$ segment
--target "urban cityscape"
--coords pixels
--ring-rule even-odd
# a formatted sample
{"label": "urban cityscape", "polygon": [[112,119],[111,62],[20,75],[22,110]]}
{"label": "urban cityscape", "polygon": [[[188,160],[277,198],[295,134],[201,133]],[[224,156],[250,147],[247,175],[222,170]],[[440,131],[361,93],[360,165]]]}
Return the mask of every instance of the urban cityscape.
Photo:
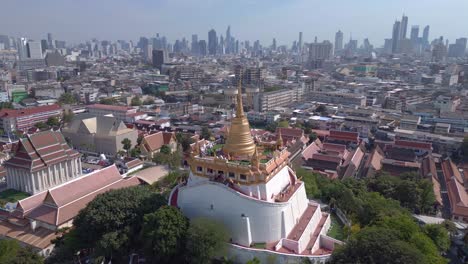
{"label": "urban cityscape", "polygon": [[295,39],[289,42],[271,27],[271,39],[246,39],[235,23],[198,29],[204,32],[174,38],[169,25],[137,39],[68,39],[48,30],[33,34],[8,34],[0,31],[0,263],[247,263],[251,264],[266,263],[418,263],[468,263],[468,32],[462,32],[454,39],[432,32],[431,22],[413,23],[411,13],[400,12],[394,21],[386,21],[385,39],[358,38],[350,31],[337,27],[328,40],[293,27]]}

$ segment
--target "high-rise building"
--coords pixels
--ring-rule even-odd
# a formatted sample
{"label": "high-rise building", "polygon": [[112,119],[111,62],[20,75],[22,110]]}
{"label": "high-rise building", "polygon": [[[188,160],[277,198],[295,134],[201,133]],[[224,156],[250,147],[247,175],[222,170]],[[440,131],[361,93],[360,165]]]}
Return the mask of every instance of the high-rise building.
{"label": "high-rise building", "polygon": [[335,38],[335,52],[339,51],[343,49],[343,31],[342,33],[340,29],[337,33],[336,31]]}
{"label": "high-rise building", "polygon": [[10,40],[8,36],[4,35],[0,35],[0,44],[1,42],[4,46],[4,49],[9,49],[10,47]]}
{"label": "high-rise building", "polygon": [[458,38],[454,44],[450,44],[448,48],[448,57],[464,57],[466,52],[467,44],[467,38]]}
{"label": "high-rise building", "polygon": [[194,54],[198,55],[200,53],[199,48],[198,36],[195,34],[192,35],[191,50],[192,54]]}
{"label": "high-rise building", "polygon": [[276,40],[277,39],[273,38],[272,46],[272,50],[275,51],[276,51],[277,45]]}
{"label": "high-rise building", "polygon": [[215,55],[217,54],[218,46],[218,40],[216,32],[214,29],[211,29],[208,33],[208,51],[209,55]]}
{"label": "high-rise building", "polygon": [[302,48],[303,44],[302,39],[302,32],[299,32],[299,37],[298,48],[298,52],[301,53],[302,53]]}
{"label": "high-rise building", "polygon": [[44,39],[42,40],[41,41],[42,54],[43,52],[43,55],[48,48],[48,41]]}
{"label": "high-rise building", "polygon": [[413,25],[415,26],[412,26],[410,36],[410,38],[414,44],[415,43],[418,41],[419,35],[419,26],[417,25]]}
{"label": "high-rise building", "polygon": [[401,25],[400,21],[395,21],[394,26],[393,24],[392,39],[392,53],[397,53],[399,49],[400,35],[400,25]]}
{"label": "high-rise building", "polygon": [[313,43],[309,44],[309,60],[325,60],[330,58],[332,54],[332,50],[333,46],[331,42],[327,41],[323,41],[322,43]]}
{"label": "high-rise building", "polygon": [[37,41],[33,41],[31,40],[27,42],[28,54],[28,58],[35,59],[43,59],[42,52],[41,42]]}
{"label": "high-rise building", "polygon": [[400,29],[400,39],[406,39],[407,30],[408,22],[408,17],[404,15],[402,17]]}
{"label": "high-rise building", "polygon": [[55,46],[55,41],[53,39],[52,33],[47,33],[47,41],[48,47],[49,49],[53,49]]}
{"label": "high-rise building", "polygon": [[423,32],[422,41],[424,45],[428,45],[429,43],[429,32],[430,28],[428,24],[424,29]]}
{"label": "high-rise building", "polygon": [[200,40],[199,43],[199,49],[200,55],[205,56],[206,56],[207,52],[207,44],[205,40]]}
{"label": "high-rise building", "polygon": [[19,38],[17,42],[17,47],[18,55],[20,60],[24,60],[28,58],[28,49],[27,45],[28,41],[27,38]]}
{"label": "high-rise building", "polygon": [[225,53],[228,54],[232,53],[233,51],[233,49],[231,41],[231,36],[230,27],[229,25],[226,31],[225,46]]}

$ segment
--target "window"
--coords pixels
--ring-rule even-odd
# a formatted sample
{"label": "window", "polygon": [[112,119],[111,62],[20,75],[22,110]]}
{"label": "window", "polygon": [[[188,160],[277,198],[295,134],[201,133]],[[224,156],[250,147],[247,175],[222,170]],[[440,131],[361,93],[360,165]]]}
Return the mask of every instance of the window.
{"label": "window", "polygon": [[199,166],[198,165],[197,170],[198,172],[202,172],[203,170],[203,168]]}
{"label": "window", "polygon": [[235,178],[235,173],[231,172],[229,172],[229,177],[231,178]]}
{"label": "window", "polygon": [[213,169],[209,168],[207,168],[207,172],[210,174],[214,173],[213,172]]}
{"label": "window", "polygon": [[247,180],[247,176],[243,174],[240,174],[240,179],[243,180]]}
{"label": "window", "polygon": [[224,171],[218,171],[218,175],[224,175]]}

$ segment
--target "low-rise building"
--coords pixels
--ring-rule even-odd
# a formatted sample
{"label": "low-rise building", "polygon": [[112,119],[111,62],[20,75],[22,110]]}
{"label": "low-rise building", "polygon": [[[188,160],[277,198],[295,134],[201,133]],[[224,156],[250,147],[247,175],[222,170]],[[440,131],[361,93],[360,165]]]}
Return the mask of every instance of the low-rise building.
{"label": "low-rise building", "polygon": [[177,148],[177,143],[175,133],[171,132],[163,132],[159,132],[145,136],[142,140],[140,145],[141,155],[148,159],[152,159],[156,153],[160,152],[162,146],[166,145],[170,148],[171,152],[175,151]]}
{"label": "low-rise building", "polygon": [[63,128],[62,132],[65,137],[69,139],[74,148],[82,152],[94,154],[102,154],[114,156],[121,150],[123,150],[123,145],[121,142],[127,137],[131,142],[131,146],[135,146],[137,142],[138,133],[136,130],[128,128],[122,121],[110,116],[100,116],[84,115],[82,116],[77,116],[70,124]]}
{"label": "low-rise building", "polygon": [[6,179],[8,188],[19,190],[33,194],[38,193],[81,176],[81,165],[80,154],[70,148],[60,132],[46,131],[27,136],[19,140],[19,145],[13,157],[4,163],[6,170]]}
{"label": "low-rise building", "polygon": [[62,113],[62,110],[59,105],[55,104],[51,105],[43,106],[33,108],[19,109],[18,110],[12,109],[4,109],[0,110],[0,129],[7,133],[12,133],[17,130],[22,131],[26,131],[31,128],[33,128],[36,124],[40,122],[45,123],[51,117],[61,117]]}

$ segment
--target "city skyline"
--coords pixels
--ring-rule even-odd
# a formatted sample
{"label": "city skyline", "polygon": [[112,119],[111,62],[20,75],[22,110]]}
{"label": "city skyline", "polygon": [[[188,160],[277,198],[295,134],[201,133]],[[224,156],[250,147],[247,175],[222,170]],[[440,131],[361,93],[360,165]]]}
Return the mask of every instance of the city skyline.
{"label": "city skyline", "polygon": [[[122,0],[112,1],[106,0],[88,5],[86,0],[78,2],[67,0],[61,2],[49,0],[39,2],[23,0],[21,9],[16,8],[19,2],[5,2],[2,14],[3,22],[8,21],[9,28],[0,28],[0,33],[17,37],[24,36],[38,40],[46,38],[46,33],[51,32],[56,39],[62,39],[72,43],[78,43],[93,38],[115,40],[119,39],[136,40],[141,36],[151,37],[159,33],[166,36],[172,42],[176,39],[189,38],[193,34],[197,34],[200,40],[208,40],[208,31],[212,28],[216,30],[218,36],[225,35],[226,27],[231,25],[231,35],[242,41],[247,40],[254,41],[258,39],[264,44],[271,44],[274,37],[279,45],[290,45],[297,38],[299,30],[303,32],[303,42],[313,42],[316,35],[319,41],[326,40],[333,41],[335,33],[340,29],[344,34],[344,43],[348,41],[351,35],[361,43],[364,38],[369,38],[370,42],[378,46],[382,46],[385,38],[391,38],[392,25],[396,19],[400,19],[403,13],[408,17],[408,30],[414,25],[419,25],[422,29],[426,24],[431,26],[430,40],[442,36],[452,42],[457,38],[466,36],[466,26],[458,21],[463,21],[463,10],[468,9],[468,2],[460,0],[455,0],[443,3],[433,0],[416,3],[407,3],[399,0],[391,3],[378,3],[362,0],[340,3],[334,1],[327,3],[299,0],[290,1],[286,4],[280,1],[269,1],[263,0],[253,1],[243,0],[233,3],[224,0],[218,1],[212,0],[200,2],[188,0],[164,1],[132,1]],[[29,19],[17,19],[22,16]],[[47,13],[54,14],[47,17]],[[312,25],[321,25],[319,28]]]}

